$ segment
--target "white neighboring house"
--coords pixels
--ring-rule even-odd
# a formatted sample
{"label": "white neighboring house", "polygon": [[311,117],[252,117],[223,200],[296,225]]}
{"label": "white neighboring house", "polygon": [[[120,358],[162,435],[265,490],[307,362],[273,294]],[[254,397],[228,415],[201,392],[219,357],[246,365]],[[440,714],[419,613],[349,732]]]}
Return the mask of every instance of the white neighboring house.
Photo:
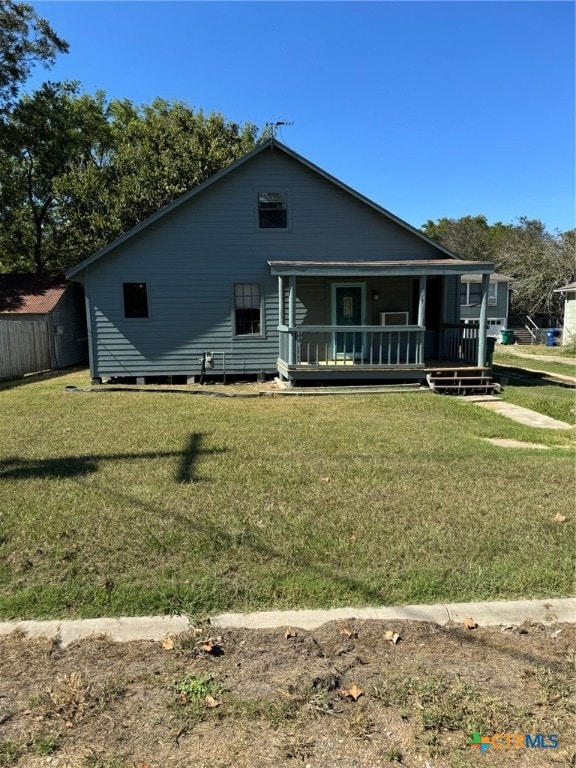
{"label": "white neighboring house", "polygon": [[576,280],[553,291],[564,294],[565,305],[564,306],[564,316],[563,325],[562,344],[566,345],[576,338]]}
{"label": "white neighboring house", "polygon": [[[500,339],[500,331],[507,328],[509,309],[509,300],[511,277],[495,273],[490,276],[488,303],[488,327],[487,336]],[[480,317],[481,289],[481,277],[473,274],[463,274],[460,279],[460,318],[461,322],[479,321]]]}

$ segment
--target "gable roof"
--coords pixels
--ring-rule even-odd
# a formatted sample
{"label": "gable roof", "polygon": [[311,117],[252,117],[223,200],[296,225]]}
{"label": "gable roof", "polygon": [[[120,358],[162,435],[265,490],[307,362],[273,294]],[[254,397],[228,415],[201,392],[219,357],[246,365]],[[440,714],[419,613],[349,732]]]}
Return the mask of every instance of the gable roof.
{"label": "gable roof", "polygon": [[253,158],[267,151],[280,151],[292,158],[387,218],[391,221],[407,230],[435,248],[451,259],[458,259],[457,255],[429,238],[416,228],[399,218],[370,199],[364,196],[275,139],[270,138],[242,157],[232,163],[211,177],[160,209],[154,214],[136,225],[105,247],[81,262],[66,273],[67,278],[73,278],[86,267],[98,260],[175,209],[186,203]]}
{"label": "gable roof", "polygon": [[45,314],[52,311],[70,284],[62,274],[56,275],[40,275],[15,273],[0,275],[0,314]]}

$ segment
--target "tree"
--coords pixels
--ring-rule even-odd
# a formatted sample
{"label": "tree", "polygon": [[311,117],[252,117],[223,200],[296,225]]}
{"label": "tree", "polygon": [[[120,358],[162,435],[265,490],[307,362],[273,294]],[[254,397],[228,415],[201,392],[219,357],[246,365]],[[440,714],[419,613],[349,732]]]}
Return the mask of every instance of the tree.
{"label": "tree", "polygon": [[517,278],[513,284],[512,305],[514,313],[525,315],[545,314],[555,317],[561,316],[563,309],[563,298],[553,290],[573,280],[575,272],[574,249],[576,230],[551,234],[541,221],[521,217],[516,225],[509,228],[499,245],[497,260],[498,270]]}
{"label": "tree", "polygon": [[14,2],[10,0],[0,0],[0,114],[9,107],[17,95],[21,85],[28,77],[34,65],[40,63],[47,67],[53,65],[57,53],[64,53],[68,51],[68,43],[57,36],[46,20],[38,16],[33,7],[27,4]]}
{"label": "tree", "polygon": [[574,259],[575,231],[550,233],[541,221],[522,217],[514,224],[497,223],[490,226],[485,216],[479,215],[453,219],[443,218],[435,222],[429,220],[422,228],[426,235],[441,243],[465,259],[489,261],[494,263],[497,271],[514,278],[512,297],[512,310],[514,314],[529,315],[541,313],[558,316],[562,313],[562,298],[553,291],[573,279],[575,267]]}
{"label": "tree", "polygon": [[459,219],[442,218],[435,222],[429,220],[421,227],[425,234],[432,239],[442,244],[461,258],[469,260],[486,261],[492,261],[494,256],[494,242],[493,231],[484,215],[466,216]]}
{"label": "tree", "polygon": [[252,149],[257,141],[257,126],[228,121],[220,114],[205,115],[182,102],[157,99],[150,106],[138,107],[127,100],[108,101],[102,91],[93,96],[80,93],[77,83],[46,84],[34,93],[21,99],[6,117],[0,139],[0,258],[0,268],[41,271],[66,269],[97,250],[162,207]]}
{"label": "tree", "polygon": [[116,208],[115,213],[122,232],[136,224],[254,148],[258,129],[252,124],[241,125],[226,120],[221,114],[212,113],[207,116],[181,101],[169,101],[157,99],[150,104],[137,109],[129,102],[112,102],[111,107],[117,139],[112,162]]}
{"label": "tree", "polygon": [[69,173],[94,166],[95,154],[109,131],[102,97],[79,96],[77,83],[45,84],[38,91],[21,99],[6,118],[0,137],[0,251],[8,266],[38,272],[62,268],[62,257],[69,228],[59,184]]}

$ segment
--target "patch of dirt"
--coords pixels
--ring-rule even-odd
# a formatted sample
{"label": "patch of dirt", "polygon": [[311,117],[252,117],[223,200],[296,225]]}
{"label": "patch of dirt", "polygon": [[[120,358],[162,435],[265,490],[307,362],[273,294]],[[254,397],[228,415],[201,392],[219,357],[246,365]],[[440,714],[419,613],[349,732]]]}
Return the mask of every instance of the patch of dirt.
{"label": "patch of dirt", "polygon": [[[312,632],[276,630],[228,630],[217,636],[208,624],[163,643],[150,642],[114,643],[105,638],[87,639],[62,649],[49,640],[30,640],[17,633],[0,638],[0,768],[241,768],[271,766],[322,768],[372,768],[397,765],[425,768],[508,765],[521,766],[576,765],[573,689],[574,625],[527,623],[521,627],[476,628],[409,622],[350,621],[329,623]],[[486,737],[498,734],[543,734],[542,748],[487,748],[484,754],[468,745],[475,731]]]}
{"label": "patch of dirt", "polygon": [[536,449],[542,449],[547,450],[549,446],[534,443],[519,441],[514,439],[502,438],[486,438],[487,441],[494,445],[501,447],[521,448]]}

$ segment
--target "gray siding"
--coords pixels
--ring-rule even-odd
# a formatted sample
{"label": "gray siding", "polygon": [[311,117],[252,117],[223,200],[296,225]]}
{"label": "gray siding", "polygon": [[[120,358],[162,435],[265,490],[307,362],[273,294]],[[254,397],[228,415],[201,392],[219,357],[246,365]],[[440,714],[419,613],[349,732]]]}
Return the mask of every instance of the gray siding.
{"label": "gray siding", "polygon": [[53,342],[54,368],[62,368],[87,362],[88,356],[86,318],[83,291],[81,285],[72,282],[67,288],[51,314],[52,332],[58,326],[62,333],[55,334]]}
{"label": "gray siding", "polygon": [[[509,288],[508,283],[498,282],[497,287],[496,305],[488,305],[488,319],[506,319],[508,311],[508,292]],[[462,305],[460,308],[460,318],[463,320],[479,320],[480,314],[480,306],[468,306]]]}
{"label": "gray siding", "polygon": [[[277,278],[271,276],[267,260],[373,260],[426,259],[442,257],[438,250],[282,152],[265,152],[234,170],[194,198],[147,227],[85,270],[84,278],[89,302],[95,376],[191,375],[199,371],[199,357],[204,350],[216,354],[216,372],[248,372],[274,370],[278,353],[278,315]],[[264,326],[261,336],[241,337],[233,336],[233,286],[235,282],[259,282],[264,304]],[[329,281],[299,279],[298,322],[319,323],[331,322],[328,313]],[[258,230],[256,199],[259,191],[285,191],[288,195],[288,230]],[[147,319],[125,319],[123,315],[122,282],[147,282],[151,317]],[[410,301],[406,281],[396,280],[382,286],[380,304],[393,306]],[[377,317],[378,308],[370,307],[372,318]]]}

